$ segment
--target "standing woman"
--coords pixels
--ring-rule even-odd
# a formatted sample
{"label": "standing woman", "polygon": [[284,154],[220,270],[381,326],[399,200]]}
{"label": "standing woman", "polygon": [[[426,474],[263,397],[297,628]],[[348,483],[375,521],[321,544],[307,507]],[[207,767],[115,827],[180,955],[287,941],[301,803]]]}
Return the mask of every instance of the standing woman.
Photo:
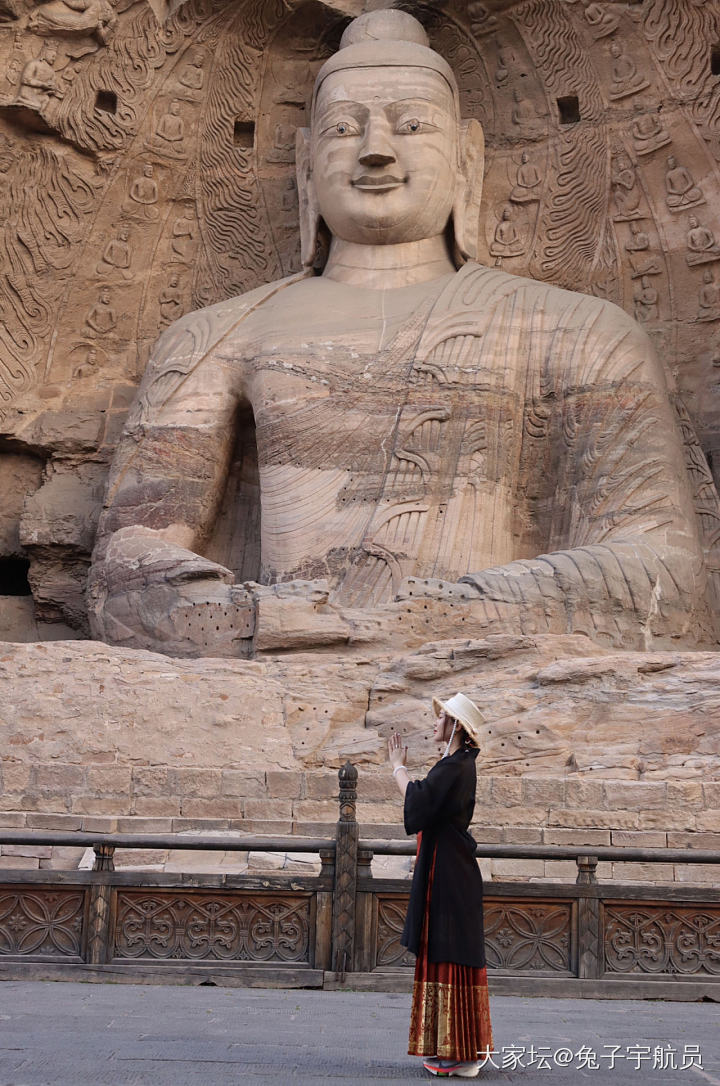
{"label": "standing woman", "polygon": [[450,1077],[475,1077],[481,1068],[477,1058],[485,1059],[493,1049],[484,947],[482,878],[475,856],[476,843],[468,831],[475,803],[477,754],[483,717],[476,705],[461,692],[443,703],[434,697],[435,741],[446,744],[443,755],[423,780],[411,781],[406,768],[407,748],[396,733],[388,741],[388,755],[397,785],[404,797],[404,823],[407,834],[418,833],[418,852],[402,943],[417,956],[409,1038],[409,1054],[424,1056],[424,1067],[434,1075]]}

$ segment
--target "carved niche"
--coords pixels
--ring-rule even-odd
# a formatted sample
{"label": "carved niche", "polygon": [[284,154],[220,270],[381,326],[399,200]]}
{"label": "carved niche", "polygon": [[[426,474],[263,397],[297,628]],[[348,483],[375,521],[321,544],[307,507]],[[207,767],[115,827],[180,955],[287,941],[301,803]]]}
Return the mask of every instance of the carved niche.
{"label": "carved niche", "polygon": [[[178,5],[125,1],[5,0],[0,15],[0,185],[6,210],[0,230],[0,434],[7,455],[40,456],[46,471],[26,513],[0,505],[0,520],[13,519],[15,546],[0,559],[28,561],[36,618],[86,633],[83,596],[88,557],[107,467],[153,340],[179,314],[287,275],[300,266],[293,131],[305,123],[314,74],[350,19],[366,7],[361,0],[193,0]],[[645,0],[642,5],[581,0],[405,1],[398,3],[425,22],[433,44],[452,64],[460,84],[463,112],[484,124],[489,151],[481,216],[483,260],[507,270],[609,298],[645,324],[671,374],[696,465],[696,503],[707,510],[708,550],[716,548],[720,532],[706,496],[720,448],[720,172],[720,0]],[[245,444],[237,449],[232,500],[255,508],[251,424]],[[60,525],[53,511],[71,475],[73,491]]]}

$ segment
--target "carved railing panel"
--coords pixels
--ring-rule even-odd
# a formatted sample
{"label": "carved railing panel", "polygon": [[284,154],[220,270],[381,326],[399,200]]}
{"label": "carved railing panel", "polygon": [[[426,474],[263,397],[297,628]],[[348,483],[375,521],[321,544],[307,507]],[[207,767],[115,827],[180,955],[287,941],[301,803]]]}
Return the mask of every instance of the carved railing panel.
{"label": "carved railing panel", "polygon": [[82,951],[82,937],[85,900],[83,892],[71,891],[20,888],[0,891],[0,955],[49,958],[80,958]]}
{"label": "carved railing panel", "polygon": [[311,895],[276,894],[272,895],[202,894],[118,892],[112,956],[116,959],[207,960],[263,963],[310,964],[311,931],[313,924]]}
{"label": "carved railing panel", "polygon": [[720,976],[720,907],[707,905],[682,907],[645,903],[607,905],[604,910],[605,970],[612,973],[700,975]]}
{"label": "carved railing panel", "polygon": [[414,965],[414,957],[401,945],[400,940],[404,924],[408,901],[408,897],[378,895],[377,906],[376,966],[380,968],[390,966],[401,967]]}
{"label": "carved railing panel", "polygon": [[505,970],[534,972],[539,971],[568,972],[572,970],[571,945],[572,902],[565,902],[514,901],[487,903],[484,910],[486,950],[488,967]]}
{"label": "carved railing panel", "polygon": [[[567,973],[572,971],[571,947],[572,902],[546,902],[512,900],[505,902],[486,902],[484,910],[485,937],[488,968],[506,971],[547,971]],[[400,943],[407,905],[407,897],[387,896],[379,894],[377,905],[376,968],[411,966],[415,960]]]}

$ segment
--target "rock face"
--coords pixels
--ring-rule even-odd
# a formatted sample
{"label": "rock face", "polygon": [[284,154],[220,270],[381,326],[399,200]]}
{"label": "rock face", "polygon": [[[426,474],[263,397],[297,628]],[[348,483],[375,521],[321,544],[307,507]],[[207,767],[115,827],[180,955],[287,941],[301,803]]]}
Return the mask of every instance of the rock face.
{"label": "rock face", "polygon": [[[647,782],[687,783],[701,793],[703,783],[720,780],[720,729],[716,721],[720,653],[607,653],[586,639],[495,636],[484,639],[443,641],[385,660],[331,654],[267,657],[258,661],[173,661],[159,655],[83,642],[7,646],[0,659],[4,803],[6,808],[128,814],[147,813],[149,783],[158,809],[187,814],[187,800],[195,816],[227,816],[228,796],[257,797],[269,771],[296,780],[301,771],[324,780],[331,796],[337,768],[349,757],[360,766],[367,798],[393,796],[385,759],[385,739],[393,728],[408,736],[412,766],[419,771],[437,757],[431,741],[430,697],[465,690],[487,713],[480,776],[515,780],[554,779],[561,795],[565,782],[640,782],[639,796]],[[630,786],[614,812],[621,825]],[[206,782],[188,795],[185,782]],[[239,791],[223,792],[229,781]]]}
{"label": "rock face", "polygon": [[441,642],[395,660],[373,683],[367,722],[383,730],[419,716],[432,688],[467,690],[489,719],[483,737],[483,762],[489,771],[519,776],[559,772],[635,780],[705,780],[720,777],[720,728],[713,719],[713,686],[720,660],[718,653],[622,653],[608,655],[586,639],[494,637],[466,642]]}

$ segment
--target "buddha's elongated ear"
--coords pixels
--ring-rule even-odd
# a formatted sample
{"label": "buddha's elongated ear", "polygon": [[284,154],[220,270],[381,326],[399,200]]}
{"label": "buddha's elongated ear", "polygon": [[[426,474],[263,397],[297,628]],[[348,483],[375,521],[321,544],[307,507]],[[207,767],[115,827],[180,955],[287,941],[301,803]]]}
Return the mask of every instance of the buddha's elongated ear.
{"label": "buddha's elongated ear", "polygon": [[306,128],[298,128],[296,138],[296,164],[301,243],[301,259],[304,268],[312,268],[316,254],[320,216],[317,204],[312,176],[310,130]]}
{"label": "buddha's elongated ear", "polygon": [[460,262],[477,259],[480,216],[480,204],[482,192],[484,171],[484,136],[482,128],[476,119],[461,121],[459,137],[459,174],[457,182],[453,210],[453,222],[455,245]]}

